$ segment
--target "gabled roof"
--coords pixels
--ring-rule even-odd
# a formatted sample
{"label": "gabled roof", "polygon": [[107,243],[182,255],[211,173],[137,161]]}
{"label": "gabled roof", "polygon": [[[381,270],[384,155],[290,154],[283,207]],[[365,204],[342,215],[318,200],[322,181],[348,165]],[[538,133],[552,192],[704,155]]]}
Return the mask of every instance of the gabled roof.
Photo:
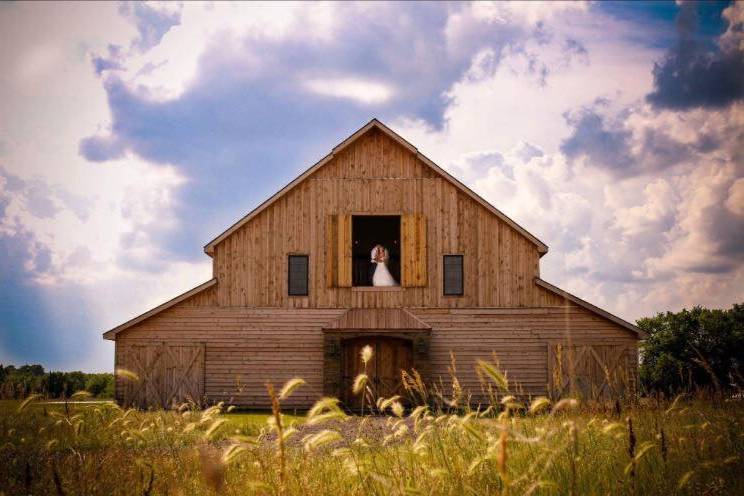
{"label": "gabled roof", "polygon": [[217,279],[214,278],[162,304],[124,323],[110,330],[103,333],[104,339],[114,340],[116,335],[124,330],[177,304],[213,286],[217,283]]}
{"label": "gabled roof", "polygon": [[431,326],[427,324],[403,308],[352,308],[347,311],[336,319],[323,326],[324,330],[344,329],[355,330],[430,330]]}
{"label": "gabled roof", "polygon": [[535,283],[539,286],[544,288],[574,303],[631,331],[637,334],[640,339],[644,339],[648,337],[647,333],[636,326],[602,309],[555,286],[539,278],[535,278]]}
{"label": "gabled roof", "polygon": [[331,160],[341,151],[350,145],[372,128],[376,128],[408,150],[438,174],[464,193],[469,196],[537,246],[540,257],[548,252],[548,246],[462,183],[417,150],[418,149],[375,118],[339,144],[327,155],[238,221],[206,245],[203,250],[211,256],[214,251],[214,247],[299,184]]}

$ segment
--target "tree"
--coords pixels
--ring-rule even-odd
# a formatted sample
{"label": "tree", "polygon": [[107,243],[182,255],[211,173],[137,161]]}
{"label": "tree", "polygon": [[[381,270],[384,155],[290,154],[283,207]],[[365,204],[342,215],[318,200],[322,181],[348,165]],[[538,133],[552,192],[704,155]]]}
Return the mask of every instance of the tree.
{"label": "tree", "polygon": [[744,371],[744,304],[736,304],[728,310],[695,307],[691,310],[685,309],[676,313],[668,312],[649,318],[643,318],[637,321],[637,326],[649,333],[648,339],[642,344],[640,373],[641,383],[648,391],[661,391],[671,394],[697,388],[710,388],[728,390],[742,386],[742,375]]}
{"label": "tree", "polygon": [[108,398],[113,397],[113,375],[106,373],[100,373],[96,374],[87,374],[86,383],[86,390],[94,396],[101,398]]}

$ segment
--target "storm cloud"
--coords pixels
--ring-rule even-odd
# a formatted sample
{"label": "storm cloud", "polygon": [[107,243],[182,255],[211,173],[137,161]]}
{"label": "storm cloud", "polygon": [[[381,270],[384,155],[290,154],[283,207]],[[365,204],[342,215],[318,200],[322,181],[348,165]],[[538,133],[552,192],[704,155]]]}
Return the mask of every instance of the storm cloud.
{"label": "storm cloud", "polygon": [[725,16],[728,23],[728,29],[720,43],[712,47],[695,36],[698,22],[696,2],[683,2],[677,20],[678,39],[662,60],[653,67],[654,83],[654,90],[647,96],[647,100],[656,107],[677,110],[685,110],[702,107],[709,108],[721,108],[744,98],[744,47],[741,42],[726,42],[727,38],[741,38],[744,32],[742,12],[744,8],[740,2],[735,2]]}

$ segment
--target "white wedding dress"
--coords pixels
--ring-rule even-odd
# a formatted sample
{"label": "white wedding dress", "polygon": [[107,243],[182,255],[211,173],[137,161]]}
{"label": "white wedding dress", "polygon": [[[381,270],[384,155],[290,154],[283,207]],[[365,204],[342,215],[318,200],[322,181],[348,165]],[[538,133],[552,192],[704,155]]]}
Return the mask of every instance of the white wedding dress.
{"label": "white wedding dress", "polygon": [[[376,267],[373,276],[373,286],[377,287],[398,286],[398,284],[392,276],[387,267],[386,263],[389,258],[388,251],[383,247],[378,245],[372,249],[371,256],[371,261],[376,263]],[[377,252],[381,249],[381,253]]]}

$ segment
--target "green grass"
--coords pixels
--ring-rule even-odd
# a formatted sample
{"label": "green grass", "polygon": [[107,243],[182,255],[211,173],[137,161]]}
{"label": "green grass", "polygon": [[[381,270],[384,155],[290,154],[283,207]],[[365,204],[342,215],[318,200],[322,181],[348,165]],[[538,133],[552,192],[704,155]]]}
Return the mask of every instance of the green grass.
{"label": "green grass", "polygon": [[305,416],[281,415],[281,426],[286,446],[278,444],[276,421],[270,412],[224,412],[225,408],[181,412],[124,410],[111,403],[55,405],[0,401],[0,490],[8,494],[171,494],[175,495],[250,494],[552,494],[744,494],[744,409],[739,401],[714,405],[701,400],[628,408],[620,414],[593,411],[579,404],[543,405],[530,414],[527,406],[508,400],[485,413],[434,414],[422,408],[395,417],[389,404],[384,410],[389,417],[349,417],[328,399]]}

